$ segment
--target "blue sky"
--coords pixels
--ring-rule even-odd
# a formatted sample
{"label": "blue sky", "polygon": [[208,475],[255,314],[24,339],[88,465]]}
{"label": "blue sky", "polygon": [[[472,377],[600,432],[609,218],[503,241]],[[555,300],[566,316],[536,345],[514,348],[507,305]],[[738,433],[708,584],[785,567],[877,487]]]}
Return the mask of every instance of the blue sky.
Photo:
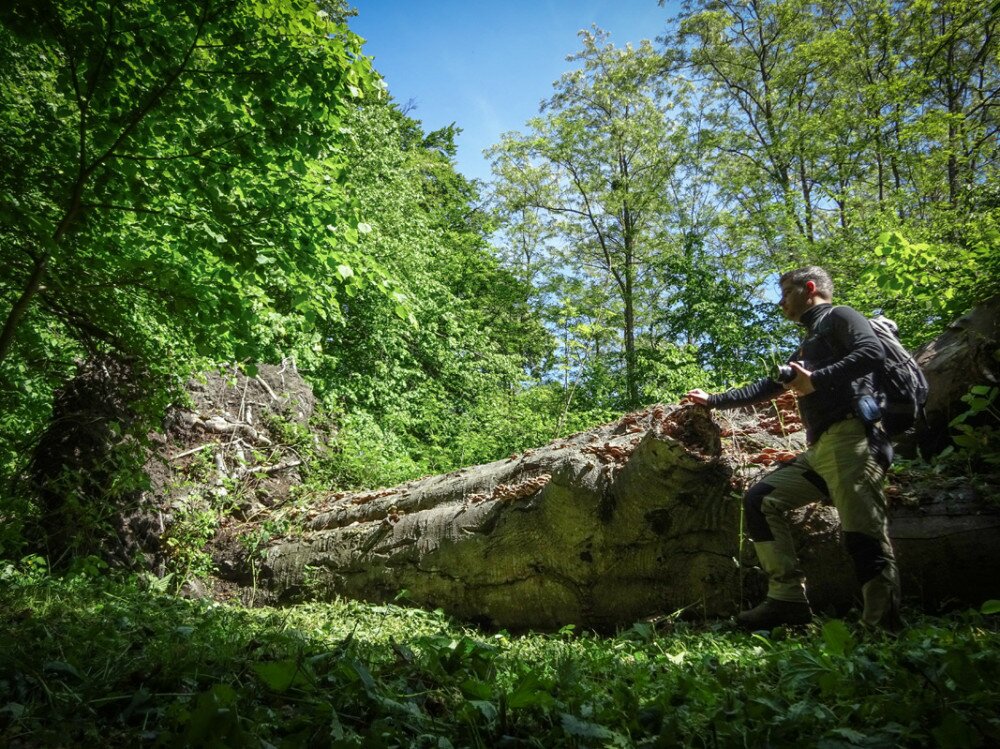
{"label": "blue sky", "polygon": [[537,114],[539,102],[551,95],[553,82],[572,67],[564,58],[580,48],[577,32],[594,24],[611,33],[611,42],[618,46],[662,35],[668,19],[677,13],[676,1],[661,9],[655,0],[423,0],[353,0],[359,15],[349,21],[351,29],[367,40],[364,49],[386,81],[391,94],[401,106],[412,100],[415,107],[409,115],[422,121],[425,130],[434,130],[454,122],[464,130],[458,139],[458,169],[468,177],[489,179],[489,165],[480,152],[498,141],[502,132],[522,129],[526,120]]}

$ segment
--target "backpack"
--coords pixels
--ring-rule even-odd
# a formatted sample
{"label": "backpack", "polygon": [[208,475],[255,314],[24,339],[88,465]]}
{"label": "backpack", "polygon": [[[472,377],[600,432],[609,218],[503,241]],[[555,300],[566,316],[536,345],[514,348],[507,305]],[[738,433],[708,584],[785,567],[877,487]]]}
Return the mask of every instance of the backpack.
{"label": "backpack", "polygon": [[[915,425],[923,417],[929,389],[926,378],[914,358],[902,345],[898,337],[898,326],[894,321],[882,315],[867,319],[882,345],[885,356],[881,364],[873,373],[875,398],[879,407],[882,429],[891,437],[900,435]],[[821,327],[826,316],[816,324]]]}
{"label": "backpack", "polygon": [[908,430],[922,417],[929,391],[928,382],[914,358],[901,344],[898,337],[898,326],[889,318],[880,315],[869,319],[872,328],[882,344],[885,352],[885,358],[881,366],[874,373],[876,396],[880,406],[882,428],[891,436],[896,436]]}

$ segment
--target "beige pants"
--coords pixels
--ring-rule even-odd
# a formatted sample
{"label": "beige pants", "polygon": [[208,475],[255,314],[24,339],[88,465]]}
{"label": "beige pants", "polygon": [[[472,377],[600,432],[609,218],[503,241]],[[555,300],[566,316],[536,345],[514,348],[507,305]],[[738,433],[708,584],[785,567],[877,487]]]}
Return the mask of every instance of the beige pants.
{"label": "beige pants", "polygon": [[885,497],[883,491],[885,471],[871,451],[864,425],[857,418],[849,418],[833,425],[806,451],[766,476],[749,490],[744,500],[747,526],[754,543],[759,561],[769,580],[768,596],[778,600],[798,602],[806,601],[805,580],[795,552],[788,515],[789,511],[817,501],[831,500],[839,514],[846,547],[854,561],[864,600],[863,623],[892,627],[898,624],[899,590],[898,572],[889,536]]}

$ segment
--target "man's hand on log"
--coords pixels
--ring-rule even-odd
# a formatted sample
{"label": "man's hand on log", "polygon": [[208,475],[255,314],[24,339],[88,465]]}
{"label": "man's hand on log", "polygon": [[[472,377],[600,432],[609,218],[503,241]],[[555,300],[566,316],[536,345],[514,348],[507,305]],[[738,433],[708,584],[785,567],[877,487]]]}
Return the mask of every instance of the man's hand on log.
{"label": "man's hand on log", "polygon": [[703,390],[698,388],[691,390],[686,394],[685,399],[692,402],[697,405],[706,406],[708,405],[708,399],[711,395]]}

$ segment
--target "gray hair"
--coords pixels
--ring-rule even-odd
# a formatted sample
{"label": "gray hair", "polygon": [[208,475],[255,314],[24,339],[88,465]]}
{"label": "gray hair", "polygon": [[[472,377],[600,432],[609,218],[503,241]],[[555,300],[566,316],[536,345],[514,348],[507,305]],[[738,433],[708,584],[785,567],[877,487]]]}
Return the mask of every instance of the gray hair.
{"label": "gray hair", "polygon": [[783,285],[789,283],[799,288],[804,287],[807,282],[813,281],[819,294],[825,298],[832,299],[833,295],[833,282],[827,271],[818,266],[805,266],[785,273],[780,276],[779,282]]}

